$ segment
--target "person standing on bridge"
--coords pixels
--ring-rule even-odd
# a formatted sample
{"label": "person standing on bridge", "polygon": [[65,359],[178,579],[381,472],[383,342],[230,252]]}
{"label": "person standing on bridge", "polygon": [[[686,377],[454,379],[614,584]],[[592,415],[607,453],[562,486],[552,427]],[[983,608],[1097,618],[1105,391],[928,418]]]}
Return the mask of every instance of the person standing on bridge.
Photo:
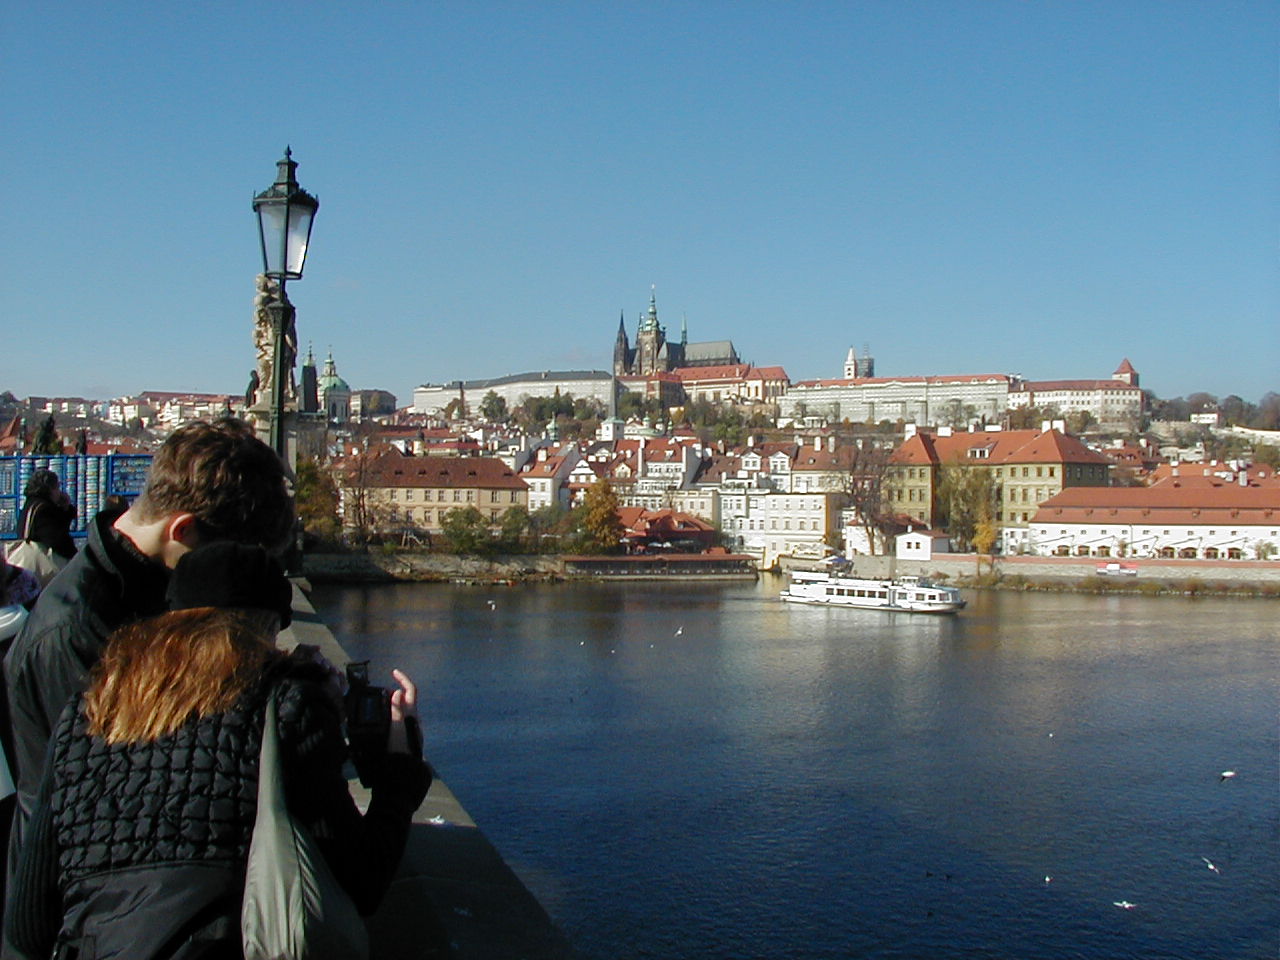
{"label": "person standing on bridge", "polygon": [[373,790],[366,814],[356,808],[342,770],[347,751],[341,728],[341,691],[331,667],[307,653],[286,654],[276,647],[276,632],[289,622],[292,586],[264,549],[224,541],[198,547],[178,560],[168,587],[171,611],[114,631],[84,693],[71,699],[59,720],[5,917],[5,947],[17,957],[129,957],[133,960],[241,956],[241,901],[257,805],[259,761],[266,711],[278,702],[280,760],[289,812],[311,833],[337,879],[362,914],[374,912],[403,855],[413,813],[425,797],[432,776],[422,756],[414,683],[396,670],[397,688],[390,694],[387,741],[376,752],[356,755],[362,778]]}
{"label": "person standing on bridge", "polygon": [[155,454],[143,493],[122,516],[98,515],[90,525],[85,545],[45,589],[3,662],[9,722],[0,725],[17,784],[17,804],[8,846],[8,878],[12,877],[44,767],[46,749],[53,727],[70,696],[83,690],[89,673],[102,654],[109,634],[120,626],[165,611],[169,572],[185,554],[201,544],[225,539],[282,550],[292,530],[293,511],[280,458],[242,422],[228,419],[213,423],[195,422],[175,430]]}

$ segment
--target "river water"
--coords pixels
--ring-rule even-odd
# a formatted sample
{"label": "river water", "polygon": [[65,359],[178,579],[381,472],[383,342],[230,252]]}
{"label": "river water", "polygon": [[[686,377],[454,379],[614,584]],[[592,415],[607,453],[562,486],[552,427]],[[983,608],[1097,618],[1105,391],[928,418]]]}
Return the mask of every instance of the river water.
{"label": "river water", "polygon": [[755,585],[547,584],[495,588],[421,584],[315,588],[315,606],[353,657],[408,669],[421,684],[429,755],[454,792],[587,960],[630,958],[1275,958],[1280,952],[1280,611],[1275,601],[973,592],[960,616],[940,618],[788,605],[776,600],[781,581],[768,576]]}

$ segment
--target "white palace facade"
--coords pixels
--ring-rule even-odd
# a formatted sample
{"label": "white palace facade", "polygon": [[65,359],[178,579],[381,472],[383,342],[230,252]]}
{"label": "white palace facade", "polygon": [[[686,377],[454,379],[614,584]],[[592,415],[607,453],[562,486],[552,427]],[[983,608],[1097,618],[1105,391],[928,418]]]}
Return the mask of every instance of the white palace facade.
{"label": "white palace facade", "polygon": [[912,422],[922,426],[954,425],[976,420],[998,420],[1008,408],[1012,377],[1001,374],[981,375],[874,377],[805,381],[794,383],[780,402],[780,416],[796,421],[817,417],[827,422]]}

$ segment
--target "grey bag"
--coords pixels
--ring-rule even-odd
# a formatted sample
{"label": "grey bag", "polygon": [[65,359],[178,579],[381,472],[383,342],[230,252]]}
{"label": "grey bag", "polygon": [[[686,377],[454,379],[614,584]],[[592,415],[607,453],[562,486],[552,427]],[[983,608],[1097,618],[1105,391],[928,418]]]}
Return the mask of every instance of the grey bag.
{"label": "grey bag", "polygon": [[259,770],[258,807],[249,853],[241,917],[242,944],[245,960],[366,960],[370,955],[367,930],[353,902],[334,877],[313,837],[300,825],[294,822],[286,806],[282,769],[279,754],[278,687],[267,703]]}
{"label": "grey bag", "polygon": [[7,544],[5,548],[6,559],[9,564],[26,569],[34,575],[42,590],[50,582],[67,562],[65,558],[55,553],[50,547],[30,539],[32,520],[40,505],[36,504],[28,513],[20,538]]}

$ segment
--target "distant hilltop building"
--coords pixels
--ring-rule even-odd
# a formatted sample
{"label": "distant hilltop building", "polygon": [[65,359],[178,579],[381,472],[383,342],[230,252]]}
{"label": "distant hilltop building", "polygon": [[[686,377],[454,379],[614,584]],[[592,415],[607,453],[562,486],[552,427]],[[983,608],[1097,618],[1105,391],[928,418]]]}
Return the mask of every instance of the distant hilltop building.
{"label": "distant hilltop building", "polygon": [[1060,416],[1086,411],[1100,424],[1128,424],[1140,418],[1143,410],[1143,395],[1139,385],[1139,374],[1126,357],[1109,379],[1086,380],[1020,381],[1010,391],[1008,401],[1010,410],[1030,406],[1044,409],[1051,408]]}
{"label": "distant hilltop building", "polygon": [[[802,381],[793,384],[781,400],[781,417],[793,420],[817,419],[828,422],[911,422],[924,426],[965,424],[972,421],[998,420],[1007,409],[1012,377],[1001,374],[886,377],[858,376],[839,379]],[[873,368],[870,357],[852,359],[853,364],[866,360],[868,370]]]}
{"label": "distant hilltop building", "polygon": [[486,394],[491,392],[505,401],[510,410],[530,398],[552,397],[557,395],[594,401],[607,411],[613,401],[614,382],[612,374],[597,370],[583,371],[554,371],[530,372],[495,378],[420,385],[413,391],[413,411],[419,414],[440,415],[453,401],[458,400],[472,412],[477,411]]}
{"label": "distant hilltop building", "polygon": [[875,376],[874,358],[869,354],[869,346],[864,344],[863,356],[859,357],[851,345],[845,362],[844,373],[845,379],[866,378],[871,378]]}
{"label": "distant hilltop building", "polygon": [[906,422],[924,426],[957,426],[1001,420],[1008,410],[1032,406],[1060,417],[1086,411],[1100,424],[1128,424],[1141,416],[1143,400],[1137,369],[1126,358],[1108,380],[1080,380],[1028,381],[1010,374],[945,375],[874,377],[874,361],[865,347],[862,357],[851,347],[845,359],[842,379],[801,381],[792,385],[781,402],[781,417],[797,420],[813,419],[828,422]]}
{"label": "distant hilltop building", "polygon": [[682,321],[680,342],[667,341],[665,328],[659,323],[656,302],[656,293],[652,293],[648,310],[639,320],[635,344],[631,345],[626,330],[625,317],[621,317],[615,342],[613,362],[614,374],[620,377],[644,377],[688,367],[726,367],[741,364],[732,341],[726,340],[688,343],[686,323]]}

